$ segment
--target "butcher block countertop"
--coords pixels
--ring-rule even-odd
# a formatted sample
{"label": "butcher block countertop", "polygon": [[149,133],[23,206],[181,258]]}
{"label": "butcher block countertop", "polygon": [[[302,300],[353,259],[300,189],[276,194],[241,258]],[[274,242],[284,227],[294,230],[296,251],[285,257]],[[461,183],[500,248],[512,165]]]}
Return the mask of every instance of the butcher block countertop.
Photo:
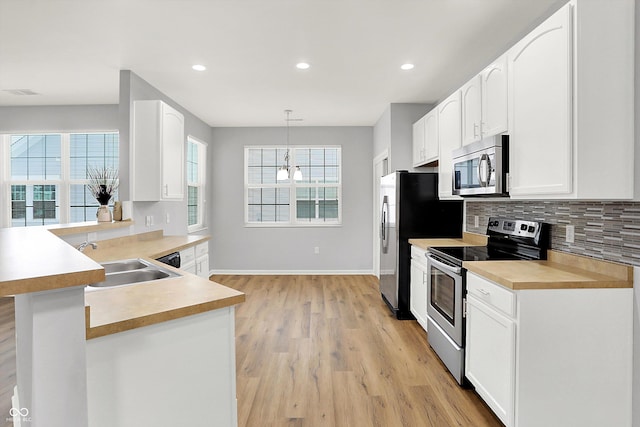
{"label": "butcher block countertop", "polygon": [[410,244],[420,248],[426,250],[430,247],[434,247],[438,246],[443,247],[476,246],[486,246],[487,242],[488,236],[475,233],[463,232],[463,238],[431,238],[427,239],[423,238],[409,239]]}
{"label": "butcher block countertop", "polygon": [[159,230],[151,232],[100,241],[98,243],[98,248],[94,250],[90,245],[85,249],[84,253],[95,261],[104,262],[126,259],[146,257],[156,259],[163,256],[209,240],[209,236],[188,235],[180,236],[164,236],[162,230]]}
{"label": "butcher block countertop", "polygon": [[205,312],[231,306],[245,301],[245,294],[195,275],[161,264],[165,268],[178,272],[183,276],[119,287],[105,288],[85,292],[85,299],[87,323],[86,334],[87,339],[95,338]]}
{"label": "butcher block countertop", "polygon": [[157,262],[155,258],[207,241],[210,236],[163,236],[162,230],[153,232],[100,241],[97,249],[86,248],[85,254],[96,261],[103,262],[135,258],[142,258],[178,273],[182,276],[117,287],[95,289],[85,292],[87,339],[103,336],[238,304],[245,301],[245,294],[206,279]]}
{"label": "butcher block countertop", "polygon": [[552,289],[618,288],[633,288],[633,270],[632,266],[549,250],[546,261],[469,261],[462,264],[468,270],[513,290]]}
{"label": "butcher block countertop", "polygon": [[43,228],[37,227],[31,227],[19,228],[0,228],[0,296],[5,296],[79,286],[104,280],[104,270],[100,265],[84,256],[78,251]]}

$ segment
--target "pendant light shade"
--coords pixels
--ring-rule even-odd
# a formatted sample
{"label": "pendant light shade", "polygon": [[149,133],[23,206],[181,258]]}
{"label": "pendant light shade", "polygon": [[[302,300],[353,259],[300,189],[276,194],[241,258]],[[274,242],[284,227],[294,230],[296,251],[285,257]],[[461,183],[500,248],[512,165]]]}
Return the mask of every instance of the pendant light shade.
{"label": "pendant light shade", "polygon": [[289,172],[287,167],[283,165],[277,172],[277,174],[276,179],[279,181],[287,180],[289,177]]}
{"label": "pendant light shade", "polygon": [[301,170],[297,165],[294,173],[293,178],[295,181],[299,181],[302,180],[302,174]]}

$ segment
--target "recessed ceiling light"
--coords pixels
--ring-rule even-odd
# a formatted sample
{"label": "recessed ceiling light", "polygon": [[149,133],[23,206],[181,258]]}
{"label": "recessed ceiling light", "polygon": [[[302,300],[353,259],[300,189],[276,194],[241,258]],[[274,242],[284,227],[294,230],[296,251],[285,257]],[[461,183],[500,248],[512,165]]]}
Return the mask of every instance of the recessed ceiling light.
{"label": "recessed ceiling light", "polygon": [[296,68],[303,70],[310,68],[310,64],[305,62],[301,62],[296,64]]}
{"label": "recessed ceiling light", "polygon": [[414,68],[414,64],[410,63],[406,63],[400,66],[402,67],[399,67],[403,70],[410,70]]}
{"label": "recessed ceiling light", "polygon": [[206,70],[206,66],[200,64],[196,64],[192,66],[192,69],[198,71],[204,71]]}

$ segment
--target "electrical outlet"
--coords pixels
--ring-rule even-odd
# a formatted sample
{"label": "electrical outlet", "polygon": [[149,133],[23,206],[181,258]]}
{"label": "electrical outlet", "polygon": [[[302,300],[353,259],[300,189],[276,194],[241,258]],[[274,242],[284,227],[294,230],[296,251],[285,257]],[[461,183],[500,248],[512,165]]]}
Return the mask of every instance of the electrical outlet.
{"label": "electrical outlet", "polygon": [[153,224],[153,216],[149,215],[145,217],[145,226],[148,227],[152,226]]}
{"label": "electrical outlet", "polygon": [[565,241],[568,243],[574,243],[575,237],[575,227],[572,225],[566,225],[565,229],[566,229]]}
{"label": "electrical outlet", "polygon": [[169,224],[170,222],[170,213],[166,213],[166,223]]}
{"label": "electrical outlet", "polygon": [[315,248],[314,246],[314,254],[319,254],[320,252],[320,248],[316,246]]}
{"label": "electrical outlet", "polygon": [[479,227],[479,216],[475,215],[474,216],[474,227]]}

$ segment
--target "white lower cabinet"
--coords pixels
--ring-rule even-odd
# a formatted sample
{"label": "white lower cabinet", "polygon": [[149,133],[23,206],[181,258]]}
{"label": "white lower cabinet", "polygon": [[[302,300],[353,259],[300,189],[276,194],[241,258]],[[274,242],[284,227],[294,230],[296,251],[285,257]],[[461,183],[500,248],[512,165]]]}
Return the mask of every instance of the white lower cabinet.
{"label": "white lower cabinet", "polygon": [[471,272],[467,272],[467,298],[465,375],[480,396],[507,427],[563,427],[567,426],[600,427],[605,425],[630,427],[632,410],[633,292],[632,288],[558,289],[532,289],[512,291]]}
{"label": "white lower cabinet", "polygon": [[208,242],[204,242],[197,245],[195,248],[196,257],[195,262],[195,274],[201,277],[205,278],[209,278],[209,263],[208,246]]}
{"label": "white lower cabinet", "polygon": [[410,311],[415,316],[417,321],[426,332],[427,330],[427,285],[428,271],[426,263],[425,251],[412,245],[411,251],[410,292]]}
{"label": "white lower cabinet", "polygon": [[180,251],[181,261],[181,269],[189,273],[197,275],[204,278],[209,278],[209,265],[208,246],[208,242],[204,242],[194,246],[186,248]]}
{"label": "white lower cabinet", "polygon": [[514,402],[515,358],[516,338],[515,334],[516,328],[515,321],[496,310],[490,304],[486,304],[469,294],[467,298],[467,347],[465,356],[466,375],[470,382],[475,385],[476,391],[504,424],[508,426],[513,425]]}
{"label": "white lower cabinet", "polygon": [[180,251],[181,269],[187,272],[192,274],[196,274],[195,263],[196,256],[195,255],[195,247],[191,246]]}

